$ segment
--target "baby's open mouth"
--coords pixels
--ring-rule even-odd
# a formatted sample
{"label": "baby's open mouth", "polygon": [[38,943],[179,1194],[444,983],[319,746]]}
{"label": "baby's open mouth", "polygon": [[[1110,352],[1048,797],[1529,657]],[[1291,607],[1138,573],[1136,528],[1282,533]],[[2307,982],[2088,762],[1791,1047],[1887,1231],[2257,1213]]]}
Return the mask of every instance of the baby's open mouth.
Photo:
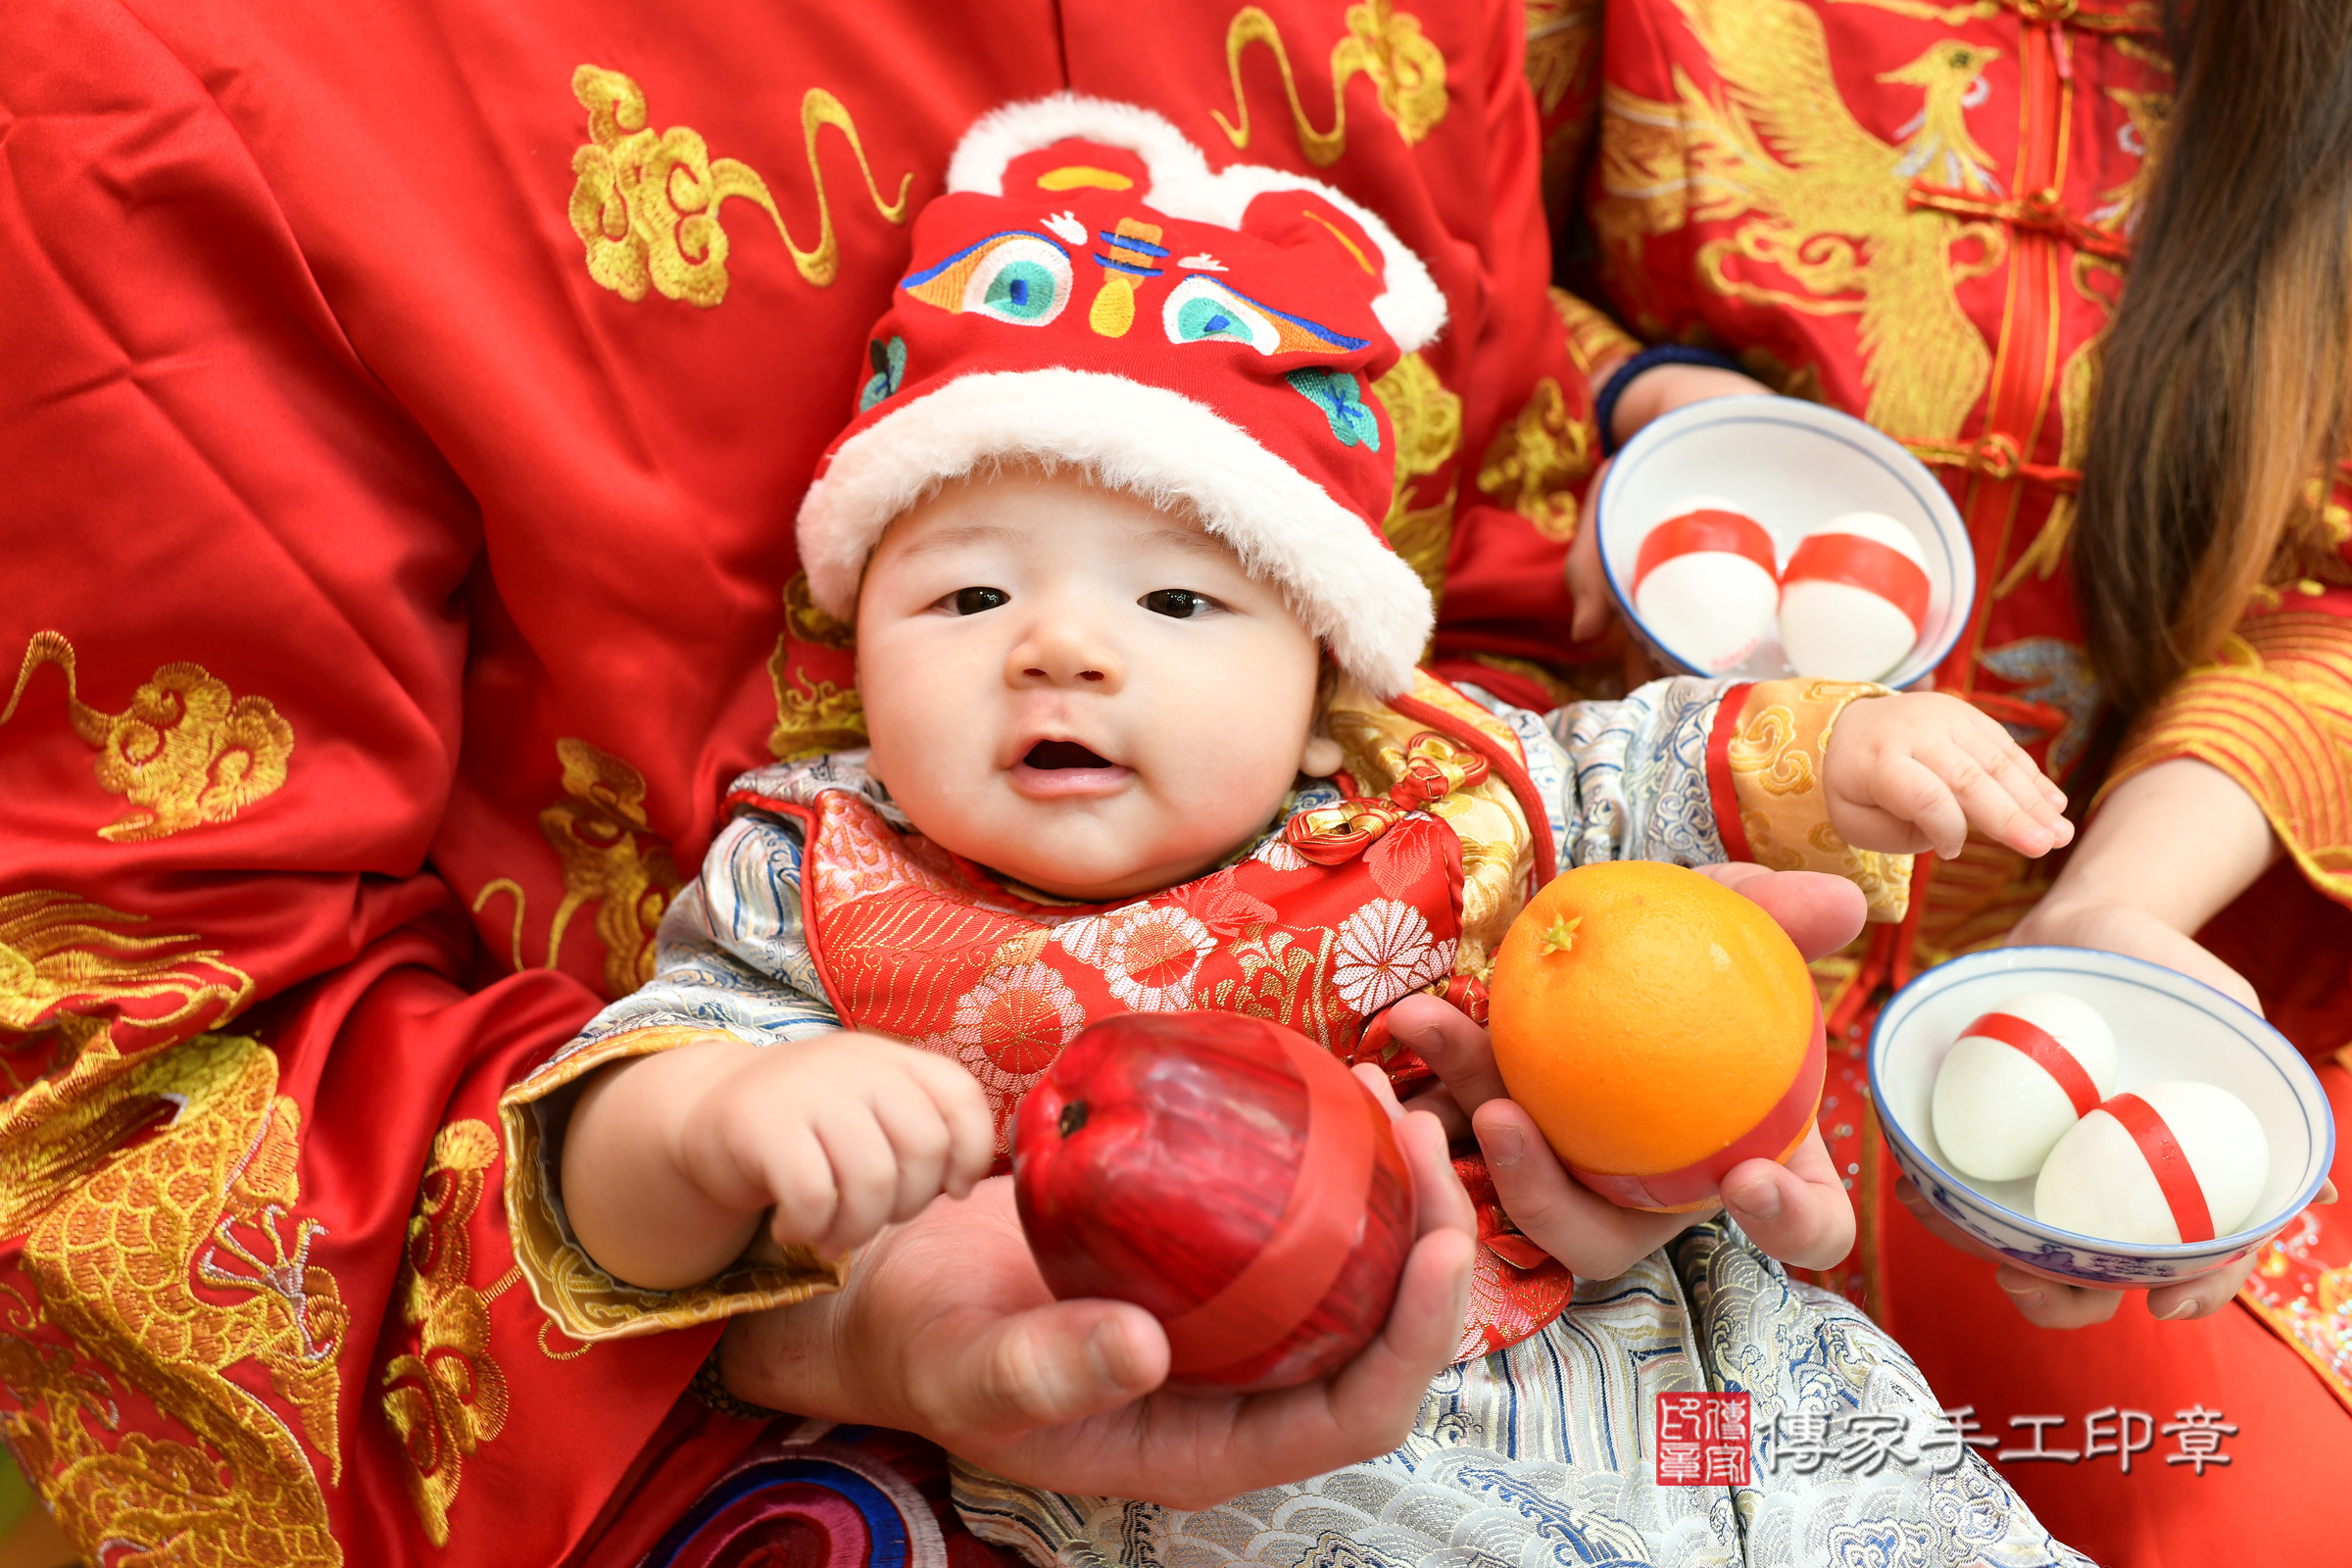
{"label": "baby's open mouth", "polygon": [[1022,759],[1026,765],[1037,770],[1089,769],[1108,768],[1115,765],[1081,744],[1069,741],[1040,741]]}

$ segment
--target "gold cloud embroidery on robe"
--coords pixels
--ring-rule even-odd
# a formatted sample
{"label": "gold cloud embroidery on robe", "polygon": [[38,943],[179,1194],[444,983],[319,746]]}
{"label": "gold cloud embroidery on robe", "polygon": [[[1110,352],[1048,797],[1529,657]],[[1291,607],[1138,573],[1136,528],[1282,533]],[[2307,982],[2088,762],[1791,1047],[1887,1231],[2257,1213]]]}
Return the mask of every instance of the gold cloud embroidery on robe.
{"label": "gold cloud embroidery on robe", "polygon": [[[137,1061],[94,1093],[0,1144],[0,1234],[25,1233],[21,1266],[39,1294],[38,1305],[20,1299],[0,1331],[0,1379],[18,1406],[0,1424],[77,1548],[94,1558],[103,1544],[162,1568],[233,1568],[250,1563],[323,1568],[342,1562],[311,1453],[321,1455],[339,1485],[338,1365],[349,1319],[333,1276],[309,1260],[319,1222],[297,1217],[299,1119],[294,1102],[276,1094],[276,1058],[250,1038],[205,1034]],[[267,1375],[268,1395],[227,1374],[246,1364]],[[110,1153],[123,1132],[162,1122],[142,1143]],[[73,1343],[64,1350],[30,1334],[41,1322]],[[160,1423],[121,1396],[129,1392],[154,1408]]]}
{"label": "gold cloud embroidery on robe", "polygon": [[[564,799],[540,812],[540,830],[561,862],[564,893],[550,922],[545,967],[556,968],[569,924],[581,906],[597,904],[595,928],[606,953],[603,978],[608,995],[615,998],[633,991],[654,977],[656,929],[682,882],[664,840],[649,832],[644,804],[648,784],[631,764],[573,737],[557,741]],[[510,956],[514,970],[524,967],[521,947],[526,911],[524,890],[512,878],[498,878],[478,891],[471,907],[478,914],[494,896],[504,892],[514,902]]]}
{"label": "gold cloud embroidery on robe", "polygon": [[1392,503],[1383,523],[1384,533],[1399,557],[1416,571],[1435,599],[1442,593],[1445,569],[1450,543],[1456,489],[1451,482],[1439,502],[1419,507],[1411,505],[1417,481],[1442,470],[1453,459],[1461,440],[1461,398],[1447,390],[1418,353],[1406,353],[1372,388],[1389,412],[1396,435],[1396,453]]}
{"label": "gold cloud embroidery on robe", "polygon": [[1302,153],[1319,168],[1335,164],[1346,150],[1346,88],[1359,73],[1373,81],[1379,105],[1408,144],[1420,141],[1446,114],[1446,65],[1441,50],[1423,34],[1417,18],[1396,12],[1392,0],[1364,0],[1348,8],[1345,20],[1349,32],[1334,45],[1331,58],[1333,122],[1329,131],[1316,131],[1303,106],[1277,24],[1254,4],[1238,11],[1228,28],[1225,45],[1238,121],[1229,121],[1213,109],[1210,114],[1236,148],[1248,146],[1250,134],[1249,109],[1242,78],[1242,60],[1250,43],[1263,43],[1273,51]]}
{"label": "gold cloud embroidery on robe", "polygon": [[569,221],[586,248],[590,275],[632,303],[644,299],[649,284],[664,297],[707,309],[718,305],[727,292],[730,240],[719,220],[720,206],[729,198],[744,198],[767,214],[803,278],[818,287],[829,286],[838,272],[839,249],[817,151],[818,131],[829,124],[848,138],[876,210],[894,225],[906,221],[911,174],[903,175],[896,202],[884,200],[850,113],[833,94],[816,87],[804,93],[801,117],[805,150],[819,219],[819,235],[813,248],[798,247],[765,181],[751,167],[730,158],[711,159],[703,136],[688,127],[674,126],[658,134],[648,127],[648,100],[633,78],[584,63],[573,72],[572,92],[588,113],[590,140],[575,151]]}
{"label": "gold cloud embroidery on robe", "polygon": [[1555,379],[1544,377],[1516,417],[1500,429],[1489,446],[1476,480],[1481,491],[1526,517],[1547,540],[1564,541],[1574,537],[1579,503],[1573,489],[1592,472],[1595,430],[1590,418],[1570,416],[1563,391]]}
{"label": "gold cloud embroidery on robe", "polygon": [[461,1490],[464,1461],[500,1434],[510,1404],[506,1380],[490,1348],[489,1303],[520,1275],[515,1271],[486,1293],[467,1282],[470,1257],[468,1228],[480,1204],[499,1152],[496,1135],[482,1120],[460,1119],[439,1130],[407,1231],[406,1250],[395,1294],[409,1348],[388,1362],[382,1376],[382,1413],[402,1446],[409,1490],[428,1539],[439,1547],[450,1541],[449,1513]]}
{"label": "gold cloud embroidery on robe", "polygon": [[294,732],[266,698],[233,696],[228,687],[195,662],[167,663],[138,688],[125,711],[111,715],[80,701],[74,649],[63,634],[44,630],[31,638],[0,725],[11,720],[35,670],[54,662],[66,672],[72,726],[81,739],[101,751],[93,765],[100,786],[126,799],[133,809],[96,832],[101,838],[118,843],[159,839],[201,824],[229,822],[243,808],[275,792],[285,781]]}
{"label": "gold cloud embroidery on robe", "polygon": [[[1999,194],[1987,158],[1967,129],[1964,111],[1995,52],[1956,39],[1943,39],[1880,80],[1921,88],[1924,106],[1898,142],[1882,139],[1853,119],[1837,90],[1820,18],[1797,0],[1677,0],[1725,82],[1720,97],[1710,96],[1677,69],[1675,103],[1655,103],[1622,92],[1608,93],[1601,235],[1626,254],[1618,270],[1638,273],[1639,237],[1695,220],[1744,220],[1729,238],[1712,238],[1699,248],[1696,266],[1709,285],[1726,296],[1816,315],[1855,315],[1871,423],[1912,439],[1952,440],[1984,392],[1991,352],[1955,298],[1956,284],[1999,266],[2008,251],[2000,226],[1907,203],[1913,181]],[[1976,258],[1963,265],[1953,252],[1963,240],[1975,241]],[[1793,288],[1756,279],[1757,270],[1785,278]]]}

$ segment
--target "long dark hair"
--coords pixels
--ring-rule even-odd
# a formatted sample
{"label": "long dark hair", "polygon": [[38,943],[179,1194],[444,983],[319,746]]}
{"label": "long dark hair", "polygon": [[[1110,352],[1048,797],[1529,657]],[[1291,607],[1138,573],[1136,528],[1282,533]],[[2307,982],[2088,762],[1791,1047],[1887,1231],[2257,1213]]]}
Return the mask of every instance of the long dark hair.
{"label": "long dark hair", "polygon": [[2143,709],[2184,669],[2212,653],[2243,611],[2307,492],[2343,450],[2352,338],[2352,0],[2174,0],[2167,26],[2180,71],[2179,96],[2155,161],[2130,276],[2108,333],[2086,446],[2073,547],[2077,591],[2093,661],[2110,695],[2127,714]]}

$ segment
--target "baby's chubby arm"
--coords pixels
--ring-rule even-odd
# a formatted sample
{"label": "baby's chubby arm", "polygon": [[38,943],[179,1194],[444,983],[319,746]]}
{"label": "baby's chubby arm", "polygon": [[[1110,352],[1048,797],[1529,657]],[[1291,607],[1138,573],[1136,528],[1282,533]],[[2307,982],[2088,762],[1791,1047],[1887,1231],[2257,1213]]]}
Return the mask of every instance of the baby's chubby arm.
{"label": "baby's chubby arm", "polygon": [[808,1245],[836,1256],[868,1241],[884,1224],[910,1219],[943,1192],[960,1199],[987,1173],[993,1156],[993,1125],[984,1093],[967,1071],[938,1055],[872,1035],[833,1032],[759,1047],[717,1033],[672,1050],[617,1062],[590,1078],[570,1113],[560,1172],[565,1209],[579,1244],[609,1274],[647,1289],[676,1290],[711,1278],[743,1255],[772,1208],[766,1232],[779,1247]]}
{"label": "baby's chubby arm", "polygon": [[1830,823],[1851,847],[1904,855],[1931,850],[1944,859],[1958,855],[1971,827],[2032,858],[2070,843],[2075,828],[2063,815],[2066,799],[1998,723],[1959,698],[1935,693],[1899,693],[1854,701],[1838,715],[1825,748],[1822,780]]}

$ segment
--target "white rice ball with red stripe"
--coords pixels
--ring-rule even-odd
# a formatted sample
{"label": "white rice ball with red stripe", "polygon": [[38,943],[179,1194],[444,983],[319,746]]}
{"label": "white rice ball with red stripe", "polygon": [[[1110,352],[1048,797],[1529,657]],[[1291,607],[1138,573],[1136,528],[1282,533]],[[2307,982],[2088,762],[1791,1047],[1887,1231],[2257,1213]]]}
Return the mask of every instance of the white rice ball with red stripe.
{"label": "white rice ball with red stripe", "polygon": [[2034,1192],[2034,1213],[2044,1224],[2128,1246],[2205,1242],[2234,1232],[2250,1217],[2269,1177],[2269,1150],[2261,1123],[2242,1100],[2216,1086],[2190,1080],[2153,1083],[2110,1098],[2061,1138],[2043,1165]]}
{"label": "white rice ball with red stripe", "polygon": [[1770,629],[1779,599],[1775,547],[1768,532],[1752,517],[1716,496],[1693,496],[1644,534],[1637,556],[1632,592],[1635,609],[1645,630],[1669,651],[1713,674],[1732,670],[1749,657]]}
{"label": "white rice ball with red stripe", "polygon": [[2022,994],[1970,1023],[1940,1064],[1933,1093],[1932,1115],[1935,1136],[1946,1160],[1966,1177],[1988,1183],[2034,1175],[2069,1129],[2116,1090],[2119,1054],[2112,1030],[2099,1011],[2078,997],[2055,992]]}
{"label": "white rice ball with red stripe", "polygon": [[1931,589],[1924,551],[1912,530],[1885,514],[1858,511],[1836,517],[1801,540],[1782,571],[1778,612],[1782,643],[1792,667],[1802,677],[1874,681],[1892,671],[1916,648],[1928,612]]}

